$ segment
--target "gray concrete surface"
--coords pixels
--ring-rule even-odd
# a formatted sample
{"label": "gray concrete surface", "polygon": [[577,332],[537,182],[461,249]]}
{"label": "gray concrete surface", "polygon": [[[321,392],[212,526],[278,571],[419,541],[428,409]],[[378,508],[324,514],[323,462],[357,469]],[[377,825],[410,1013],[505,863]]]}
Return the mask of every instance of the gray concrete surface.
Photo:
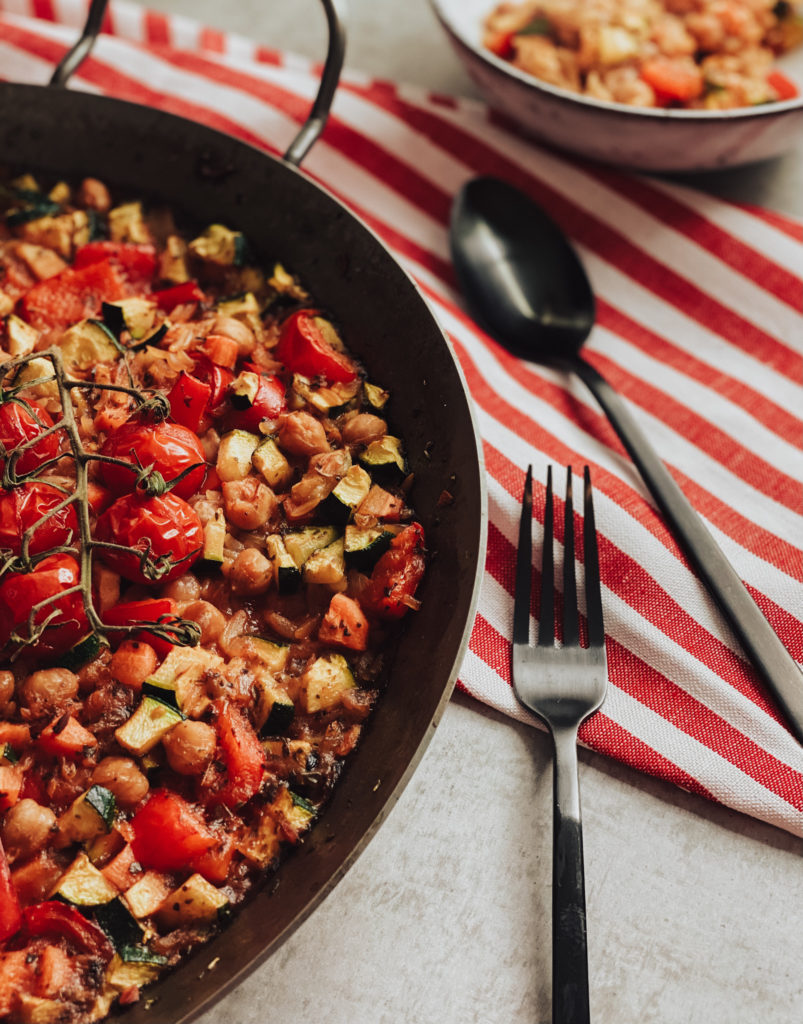
{"label": "gray concrete surface", "polygon": [[[200,1019],[200,1024],[277,1024],[281,1021],[342,1024],[545,1024],[550,1017],[551,771],[547,737],[456,696],[416,774],[384,826],[340,885],[279,951],[230,996]],[[586,752],[580,756],[585,829],[592,1011],[595,1024],[797,1024],[803,1020],[802,841]],[[352,0],[348,65],[375,75],[415,82],[446,92],[473,94],[472,88],[440,34],[425,0]],[[213,0],[152,0],[151,6],[182,13],[314,57],[323,46],[315,0],[244,0],[224,7]],[[703,184],[721,194],[803,213],[799,183],[803,149],[785,161],[707,179]]]}

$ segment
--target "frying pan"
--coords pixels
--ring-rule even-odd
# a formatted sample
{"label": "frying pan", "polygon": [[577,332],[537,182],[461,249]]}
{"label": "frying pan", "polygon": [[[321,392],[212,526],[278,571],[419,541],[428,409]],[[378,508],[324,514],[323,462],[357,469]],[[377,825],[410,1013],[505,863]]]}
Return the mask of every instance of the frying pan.
{"label": "frying pan", "polygon": [[[19,168],[71,179],[91,174],[113,185],[119,194],[159,198],[196,225],[218,221],[245,232],[263,258],[275,257],[300,276],[317,301],[339,323],[352,351],[365,362],[370,379],[391,390],[390,422],[406,442],[415,482],[411,499],[426,530],[431,559],[420,593],[422,609],[409,617],[387,668],[383,696],[324,813],[303,844],[288,855],[275,876],[242,908],[226,930],[147,991],[147,998],[124,1013],[127,1024],[180,1024],[206,1009],[276,948],[339,880],[389,811],[421,757],[449,697],[468,641],[485,550],[485,491],[481,454],[466,388],[450,347],[413,283],[373,233],[331,195],[303,175],[297,166],[324,126],[343,59],[344,35],[335,0],[322,0],[329,29],[328,53],[319,91],[309,118],[281,160],[199,124],[143,106],[62,88],[89,51],[100,26],[106,0],[94,0],[81,39],[58,67],[49,87],[0,82],[0,145]],[[439,500],[445,490],[453,496],[451,504]]]}

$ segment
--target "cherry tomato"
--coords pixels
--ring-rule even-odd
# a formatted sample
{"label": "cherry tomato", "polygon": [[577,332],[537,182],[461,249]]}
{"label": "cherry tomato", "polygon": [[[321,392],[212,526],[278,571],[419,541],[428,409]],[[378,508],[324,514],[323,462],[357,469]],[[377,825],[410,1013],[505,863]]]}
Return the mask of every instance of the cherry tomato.
{"label": "cherry tomato", "polygon": [[21,301],[22,312],[25,319],[36,328],[48,331],[57,328],[64,328],[82,319],[96,316],[100,313],[103,301],[114,302],[135,291],[135,287],[129,285],[121,269],[106,259],[78,269],[69,267],[52,277],[42,280],[31,288]]}
{"label": "cherry tomato", "polygon": [[[8,491],[0,490],[0,548],[7,549],[16,554],[21,553],[23,533],[33,527],[47,513],[54,509],[65,499],[66,495],[55,487],[40,481],[29,481]],[[78,538],[78,523],[74,505],[68,505],[51,515],[37,527],[30,537],[28,553],[33,555],[57,546],[67,544]]]}
{"label": "cherry tomato", "polygon": [[[0,405],[0,442],[8,454],[24,443],[34,440],[48,428],[53,426],[53,420],[45,409],[34,401],[28,400],[25,405],[15,401],[8,401]],[[42,464],[58,455],[60,448],[59,433],[53,433],[48,435],[24,450],[15,463],[15,471],[19,475],[34,471]],[[0,459],[0,473],[5,465],[5,459]]]}
{"label": "cherry tomato", "polygon": [[[264,374],[255,365],[247,364],[243,372],[232,384],[236,388],[239,381],[252,388],[251,405],[243,409],[234,408],[229,420],[234,427],[257,433],[263,420],[276,420],[286,407],[284,384],[276,377]],[[232,395],[232,405],[237,399]]]}
{"label": "cherry tomato", "polygon": [[[95,536],[100,541],[125,546],[128,551],[100,548],[99,553],[108,566],[127,579],[139,583],[164,583],[186,572],[201,553],[203,542],[203,529],[199,518],[186,501],[171,493],[153,497],[146,497],[133,493],[118,498],[98,519]],[[151,562],[158,564],[168,557],[172,564],[165,573],[154,579],[147,572],[143,572],[141,557],[147,550]]]}
{"label": "cherry tomato", "polygon": [[423,576],[425,568],[423,527],[414,522],[394,538],[388,550],[381,556],[373,570],[369,587],[361,599],[363,606],[380,617],[393,619],[402,617],[410,607],[403,599],[413,596]]}
{"label": "cherry tomato", "polygon": [[193,376],[210,386],[211,392],[207,405],[209,412],[216,409],[224,402],[228,389],[234,378],[232,370],[217,364],[205,357],[200,357],[196,359]]}
{"label": "cherry tomato", "polygon": [[[160,473],[168,483],[193,466],[197,467],[171,489],[171,493],[186,499],[191,497],[203,486],[206,476],[206,462],[204,452],[196,435],[185,426],[167,421],[148,423],[131,420],[111,433],[100,450],[101,455],[123,460],[132,466],[151,467]],[[102,482],[117,496],[133,491],[136,474],[122,466],[100,462],[99,469]]]}
{"label": "cherry tomato", "polygon": [[85,244],[77,249],[72,264],[73,269],[77,270],[96,263],[108,260],[120,267],[130,284],[149,285],[155,276],[157,265],[157,257],[155,247],[148,244],[139,244],[105,241],[96,241]]}
{"label": "cherry tomato", "polygon": [[114,949],[106,935],[97,924],[87,918],[75,907],[58,900],[50,900],[25,908],[22,912],[22,926],[28,937],[45,936],[66,939],[71,946],[82,952],[99,957],[105,961],[111,960],[114,954]]}
{"label": "cherry tomato", "polygon": [[201,432],[201,428],[204,422],[212,393],[211,386],[192,375],[182,371],[173,386],[168,397],[172,418],[178,423],[186,427],[197,434]]}
{"label": "cherry tomato", "polygon": [[326,339],[318,320],[317,310],[305,309],[292,314],[282,325],[279,343],[275,351],[276,358],[285,364],[290,371],[309,377],[322,376],[331,382],[350,382],[357,378],[357,370],[352,360],[332,346]]}
{"label": "cherry tomato", "polygon": [[28,619],[34,606],[47,599],[54,598],[35,613],[34,626],[47,622],[47,626],[36,644],[37,651],[56,654],[65,652],[87,633],[89,629],[79,591],[61,597],[57,595],[78,585],[80,578],[79,564],[68,554],[53,554],[40,561],[31,572],[8,574],[0,584],[0,646],[6,646],[13,631],[24,637],[30,636]]}

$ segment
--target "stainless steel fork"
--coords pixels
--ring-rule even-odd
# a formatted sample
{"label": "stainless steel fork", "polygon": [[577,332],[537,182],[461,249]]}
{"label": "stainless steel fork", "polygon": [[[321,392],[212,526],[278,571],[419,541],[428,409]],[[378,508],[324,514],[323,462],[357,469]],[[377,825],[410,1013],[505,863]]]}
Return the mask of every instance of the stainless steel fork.
{"label": "stainless steel fork", "polygon": [[577,735],[580,724],[601,706],[608,685],[598,552],[589,467],[584,468],[584,509],[583,536],[588,647],[581,647],[577,604],[571,466],[568,470],[564,520],[563,613],[562,645],[558,647],[555,637],[552,470],[548,468],[545,511],[540,613],[537,646],[529,643],[531,579],[532,467],[527,470],[521,515],[515,586],[512,665],[514,689],[519,700],[547,724],[555,746],[554,781],[552,937],[553,1024],[590,1024],[583,856],[577,753]]}

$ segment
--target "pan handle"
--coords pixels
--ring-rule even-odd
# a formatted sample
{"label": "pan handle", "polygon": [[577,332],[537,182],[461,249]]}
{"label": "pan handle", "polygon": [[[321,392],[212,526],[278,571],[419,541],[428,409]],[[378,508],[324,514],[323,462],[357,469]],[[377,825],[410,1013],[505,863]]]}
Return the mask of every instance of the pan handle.
{"label": "pan handle", "polygon": [[[346,0],[320,0],[326,14],[328,34],[327,51],[319,88],[308,117],[284,154],[284,160],[297,168],[325,127],[338,83],[345,55],[345,40],[344,17]],[[58,64],[50,79],[50,86],[63,87],[90,53],[101,30],[108,0],[92,0],[84,26],[80,37]]]}

